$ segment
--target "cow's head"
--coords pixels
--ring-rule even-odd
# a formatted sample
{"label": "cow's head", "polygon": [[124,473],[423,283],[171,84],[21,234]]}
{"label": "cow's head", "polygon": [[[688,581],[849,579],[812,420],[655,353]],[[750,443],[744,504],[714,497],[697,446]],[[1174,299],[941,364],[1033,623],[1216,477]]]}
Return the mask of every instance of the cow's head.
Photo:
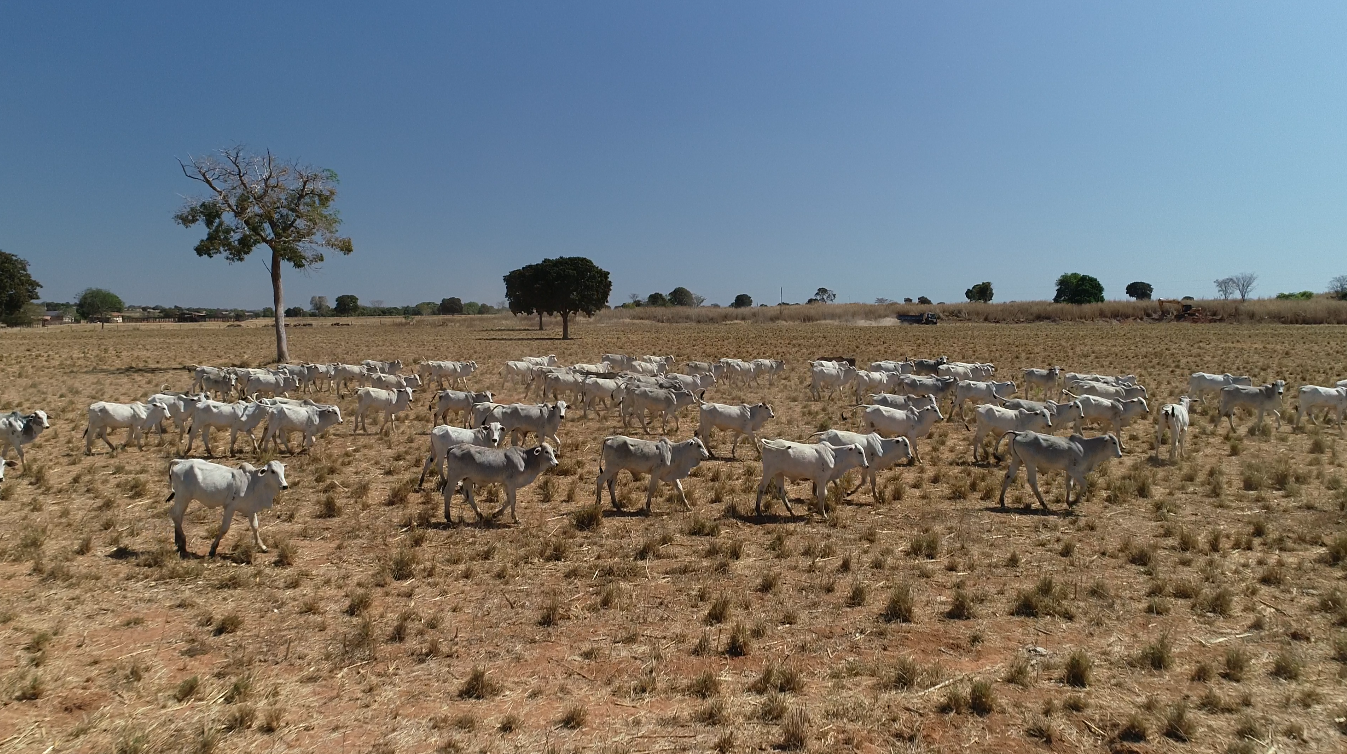
{"label": "cow's head", "polygon": [[1275,391],[1277,396],[1282,396],[1284,392],[1285,386],[1285,381],[1280,379],[1272,383],[1275,387]]}
{"label": "cow's head", "polygon": [[527,452],[531,453],[535,459],[537,459],[542,463],[544,472],[558,465],[558,460],[555,452],[549,444],[544,442],[540,445]]}
{"label": "cow's head", "polygon": [[567,405],[564,400],[558,400],[555,404],[555,410],[558,416],[558,418],[564,420],[566,412]]}
{"label": "cow's head", "polygon": [[320,425],[331,426],[332,423],[340,424],[344,423],[339,407],[335,406],[322,406],[319,410]]}
{"label": "cow's head", "polygon": [[697,448],[699,461],[704,461],[709,460],[710,455],[707,449],[701,440],[697,437],[693,437],[683,443],[684,445]]}
{"label": "cow's head", "polygon": [[484,437],[489,443],[491,447],[499,447],[504,435],[504,429],[502,424],[498,422],[490,422],[479,427],[479,432],[482,432]]}
{"label": "cow's head", "polygon": [[44,430],[50,427],[50,423],[48,418],[44,411],[40,410],[35,411],[24,417],[22,432],[23,437],[29,440],[33,439]]}

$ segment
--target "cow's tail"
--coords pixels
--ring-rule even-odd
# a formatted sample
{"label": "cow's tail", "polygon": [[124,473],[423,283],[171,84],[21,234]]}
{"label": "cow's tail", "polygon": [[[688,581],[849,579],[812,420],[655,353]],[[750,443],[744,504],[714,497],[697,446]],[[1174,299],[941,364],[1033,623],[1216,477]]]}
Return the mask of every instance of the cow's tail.
{"label": "cow's tail", "polygon": [[[1018,435],[1017,431],[1013,430],[1004,433],[993,446],[993,455],[996,459],[998,463],[1004,458],[1000,453],[1000,446],[1007,436],[1012,435]],[[1013,439],[1008,447],[1007,454],[1013,454],[1014,450]]]}
{"label": "cow's tail", "polygon": [[1064,395],[1068,396],[1074,400],[1079,398],[1080,396],[1071,392],[1067,390],[1063,389],[1062,392]]}

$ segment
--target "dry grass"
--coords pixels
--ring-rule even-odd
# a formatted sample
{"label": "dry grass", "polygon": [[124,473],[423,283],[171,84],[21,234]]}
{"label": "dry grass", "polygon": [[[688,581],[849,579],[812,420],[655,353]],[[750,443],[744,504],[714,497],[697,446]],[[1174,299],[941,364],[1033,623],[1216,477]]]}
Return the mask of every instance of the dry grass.
{"label": "dry grass", "polygon": [[[591,503],[600,442],[621,420],[568,421],[561,430],[565,476],[552,473],[519,494],[520,525],[444,525],[439,494],[412,491],[426,449],[427,395],[395,435],[350,435],[352,399],[339,401],[348,418],[306,454],[282,457],[291,487],[261,519],[269,554],[251,547],[247,523],[236,520],[216,560],[175,558],[164,500],[172,442],[84,457],[80,435],[88,402],[143,398],[163,385],[186,387],[188,364],[265,364],[271,347],[266,328],[250,325],[0,331],[0,408],[47,409],[55,426],[27,449],[31,470],[9,469],[0,492],[6,514],[0,521],[0,750],[130,752],[288,750],[398,751],[889,750],[1107,750],[1125,743],[1219,752],[1240,743],[1241,719],[1257,720],[1256,739],[1284,749],[1340,749],[1347,619],[1344,443],[1333,428],[1248,432],[1249,418],[1213,430],[1210,405],[1196,407],[1187,460],[1151,459],[1152,426],[1142,420],[1125,432],[1129,452],[1091,477],[1091,497],[1064,513],[1061,475],[1040,476],[1052,510],[1041,513],[1020,476],[1001,511],[994,501],[1004,467],[969,466],[969,436],[957,422],[937,426],[921,447],[924,464],[881,473],[882,502],[872,505],[867,491],[835,502],[833,523],[785,517],[779,503],[760,519],[750,515],[759,472],[752,447],[740,447],[737,461],[708,461],[685,482],[694,512],[660,493],[649,518],[632,513],[644,502],[645,480],[618,482],[619,511]],[[824,352],[875,359],[923,354],[997,363],[1012,380],[1025,365],[1137,374],[1150,389],[1152,410],[1182,393],[1190,371],[1228,371],[1300,385],[1347,378],[1347,332],[1335,327],[1121,323],[950,324],[929,328],[770,321],[773,313],[839,312],[856,321],[882,318],[867,308],[772,307],[747,313],[755,321],[658,325],[615,312],[577,325],[578,341],[537,340],[525,321],[498,317],[295,329],[291,340],[297,361],[471,357],[484,366],[472,385],[515,401],[521,392],[499,383],[504,359],[555,352],[562,362],[594,361],[603,352],[786,358],[790,372],[774,386],[712,388],[712,401],[773,403],[767,436],[802,440],[824,423],[851,429],[846,400],[807,401],[802,364]],[[190,548],[202,554],[219,526],[219,514],[192,508],[185,521]],[[1251,303],[1235,317],[1310,315],[1324,302]],[[1012,304],[998,310],[959,306],[967,318],[1041,318]],[[1094,316],[1134,317],[1137,306],[1106,304]],[[713,449],[728,456],[728,442],[717,432]],[[679,440],[696,425],[686,414]]]}

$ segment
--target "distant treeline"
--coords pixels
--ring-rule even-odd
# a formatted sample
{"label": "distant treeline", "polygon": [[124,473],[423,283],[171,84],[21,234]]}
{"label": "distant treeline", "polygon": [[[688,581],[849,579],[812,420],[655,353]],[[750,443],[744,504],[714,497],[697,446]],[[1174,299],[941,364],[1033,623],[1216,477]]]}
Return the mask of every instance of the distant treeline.
{"label": "distant treeline", "polygon": [[1163,311],[1158,301],[1110,301],[1088,304],[1071,304],[1036,301],[996,303],[910,304],[863,304],[857,303],[765,306],[745,308],[689,307],[648,307],[611,309],[599,315],[601,319],[633,319],[668,323],[773,322],[850,322],[883,323],[900,315],[933,312],[944,322],[1026,323],[1064,321],[1127,320],[1148,321],[1175,320],[1198,322],[1312,324],[1347,324],[1347,302],[1323,296],[1310,299],[1292,298],[1237,300],[1186,300],[1180,305],[1166,304]]}

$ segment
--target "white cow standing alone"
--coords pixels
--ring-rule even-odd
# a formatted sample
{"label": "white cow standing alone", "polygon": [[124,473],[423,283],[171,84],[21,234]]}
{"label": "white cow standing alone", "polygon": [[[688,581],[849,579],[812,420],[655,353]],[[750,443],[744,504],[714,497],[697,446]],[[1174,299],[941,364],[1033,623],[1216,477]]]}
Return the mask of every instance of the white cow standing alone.
{"label": "white cow standing alone", "polygon": [[221,542],[228,532],[235,514],[239,513],[248,518],[256,546],[263,552],[268,551],[260,538],[258,512],[271,508],[278,492],[288,488],[284,474],[284,465],[274,460],[259,469],[245,463],[236,469],[198,459],[178,459],[170,463],[169,483],[171,491],[166,501],[173,503],[169,513],[175,527],[175,544],[180,555],[185,557],[189,554],[182,522],[187,506],[195,499],[208,508],[223,508],[223,517],[219,532],[209,549],[209,556],[214,557]]}
{"label": "white cow standing alone", "polygon": [[[1021,465],[1026,466],[1026,475],[1030,486],[1041,506],[1046,510],[1047,506],[1037,482],[1037,468],[1063,471],[1067,475],[1066,490],[1066,505],[1075,505],[1071,498],[1073,483],[1078,489],[1076,502],[1080,501],[1087,492],[1086,477],[1099,465],[1111,458],[1120,458],[1123,452],[1117,439],[1112,433],[1088,439],[1076,434],[1065,438],[1031,432],[1009,432],[1000,439],[1011,437],[1008,452],[1010,460],[998,503],[1004,509],[1006,490],[1014,480]],[[999,456],[999,439],[994,450]]]}
{"label": "white cow standing alone", "polygon": [[530,449],[512,447],[503,449],[487,448],[471,445],[456,445],[446,455],[443,492],[445,519],[452,524],[451,507],[452,499],[460,483],[466,481],[463,494],[480,522],[484,519],[475,502],[474,487],[479,484],[500,484],[505,488],[506,502],[489,517],[494,518],[507,508],[511,511],[512,521],[518,523],[515,507],[517,490],[532,483],[540,474],[556,466],[558,462],[551,445],[545,443]]}
{"label": "white cow standing alone", "polygon": [[366,414],[371,411],[382,413],[383,418],[379,431],[381,435],[385,426],[391,426],[391,431],[396,432],[396,414],[409,410],[413,394],[413,388],[403,388],[393,391],[367,387],[362,387],[357,392],[357,408],[353,432],[363,429],[367,432]]}
{"label": "white cow standing alone", "polygon": [[734,458],[739,440],[746,435],[757,448],[757,433],[765,426],[766,422],[774,418],[774,413],[770,405],[762,403],[752,405],[744,404],[736,406],[714,403],[701,403],[699,411],[699,425],[696,434],[710,452],[710,434],[716,428],[734,433],[735,437],[731,447],[731,458]]}
{"label": "white cow standing alone", "polygon": [[826,487],[829,482],[840,477],[852,468],[869,468],[862,446],[854,445],[835,447],[827,443],[805,444],[782,440],[766,439],[761,442],[763,470],[754,507],[758,516],[762,513],[762,498],[769,485],[774,483],[789,514],[794,516],[786,491],[786,480],[808,481],[813,484],[816,509],[823,519],[827,521],[826,502]]}
{"label": "white cow standing alone", "polygon": [[1192,399],[1185,395],[1180,398],[1178,404],[1165,404],[1160,410],[1156,427],[1155,450],[1157,458],[1162,444],[1165,430],[1169,431],[1171,444],[1170,451],[1170,463],[1174,461],[1177,455],[1180,459],[1185,455],[1186,445],[1186,434],[1190,424],[1189,409]]}
{"label": "white cow standing alone", "polygon": [[1337,423],[1341,429],[1344,410],[1347,409],[1347,387],[1338,386],[1332,388],[1308,385],[1298,388],[1298,408],[1296,422],[1298,427],[1302,418],[1308,418],[1312,424],[1317,424],[1313,415],[1314,410],[1322,408],[1335,413]]}
{"label": "white cow standing alone", "polygon": [[1236,409],[1242,407],[1257,414],[1256,424],[1261,424],[1266,413],[1270,412],[1276,417],[1277,429],[1280,429],[1280,401],[1284,392],[1285,382],[1280,379],[1272,383],[1256,387],[1234,385],[1221,388],[1219,410],[1213,423],[1218,425],[1220,418],[1228,418],[1232,432],[1234,430],[1233,416]]}
{"label": "white cow standing alone", "polygon": [[653,496],[660,483],[671,485],[687,511],[691,509],[681,483],[701,462],[711,458],[704,444],[695,437],[675,444],[666,438],[652,441],[617,435],[605,438],[601,448],[600,471],[596,483],[596,505],[601,504],[603,487],[607,485],[613,507],[618,508],[615,495],[616,477],[623,470],[629,471],[635,479],[637,474],[649,474],[645,511],[649,515]]}
{"label": "white cow standing alone", "polygon": [[126,404],[100,401],[90,405],[88,409],[88,425],[85,432],[85,455],[92,454],[92,444],[98,439],[102,439],[108,446],[110,450],[115,450],[115,445],[107,438],[108,431],[112,429],[130,429],[124,447],[135,441],[143,451],[143,440],[146,433],[168,418],[168,407],[159,402]]}

